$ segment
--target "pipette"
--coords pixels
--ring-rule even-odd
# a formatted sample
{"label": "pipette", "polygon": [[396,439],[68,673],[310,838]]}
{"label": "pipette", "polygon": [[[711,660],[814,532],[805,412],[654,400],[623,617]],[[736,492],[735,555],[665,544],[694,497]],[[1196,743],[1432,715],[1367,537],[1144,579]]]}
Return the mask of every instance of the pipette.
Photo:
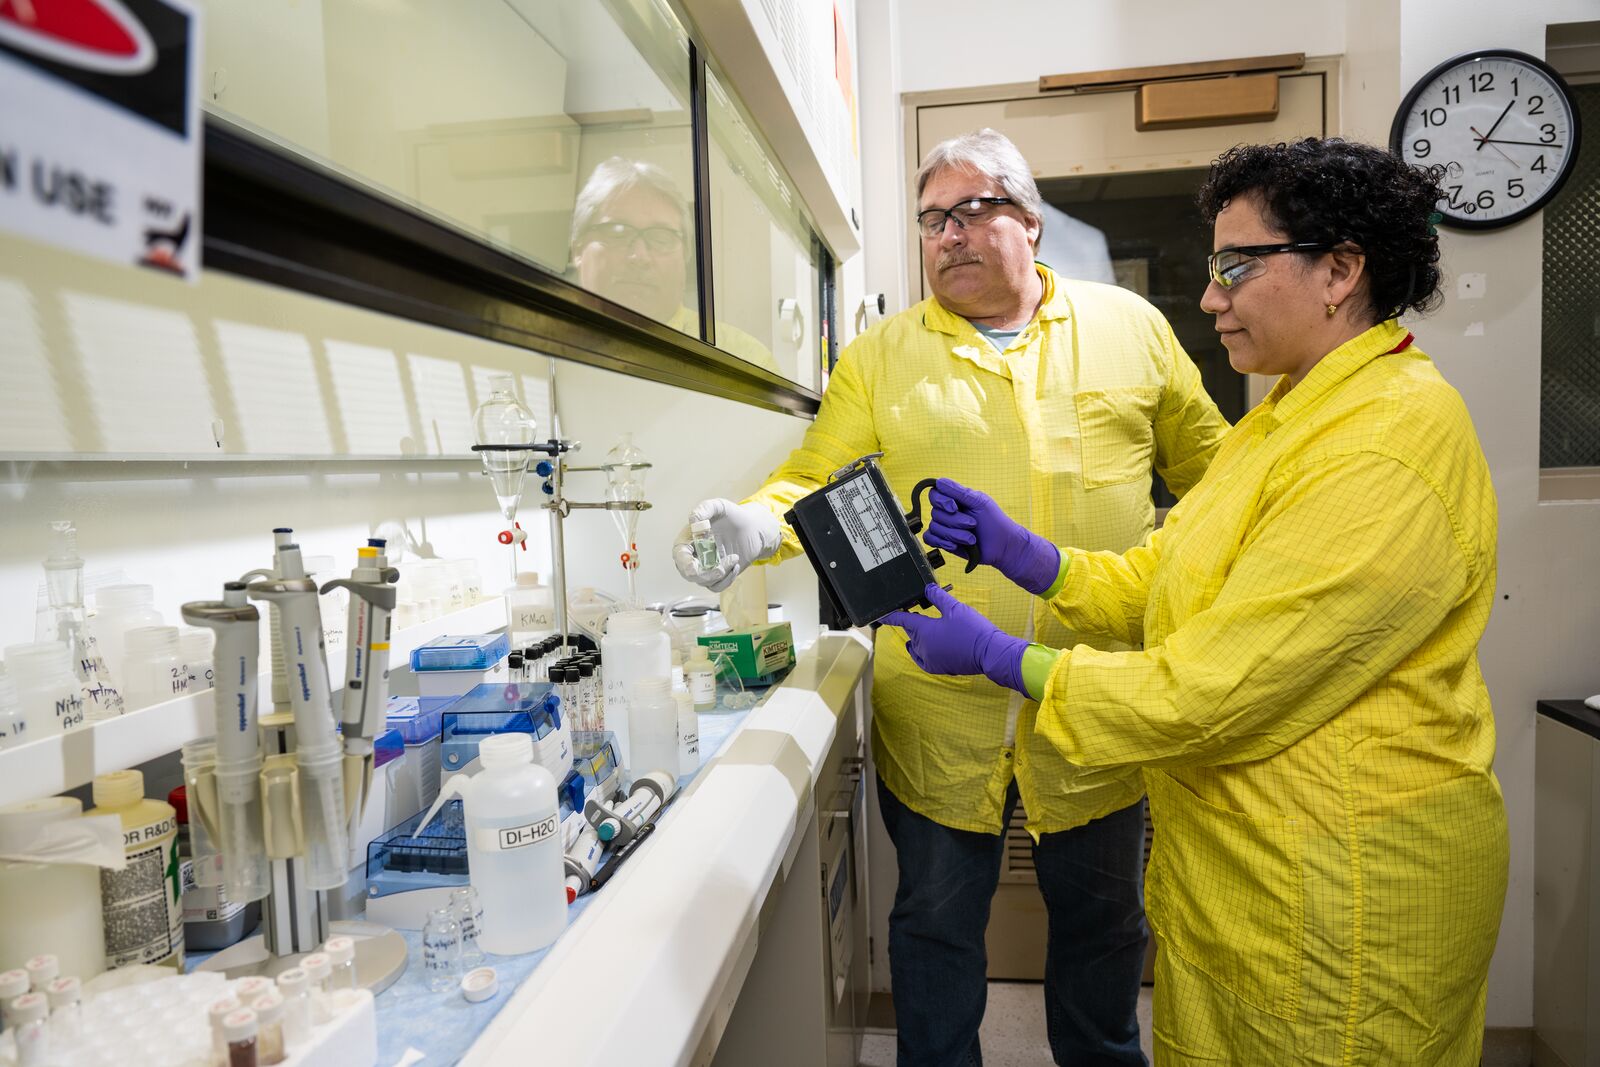
{"label": "pipette", "polygon": [[345,800],[351,823],[359,822],[370,792],[374,740],[386,727],[391,620],[396,601],[397,570],[388,566],[377,545],[358,548],[358,562],[350,578],[328,581],[319,590],[323,594],[340,587],[350,591],[345,682],[340,714],[345,757]]}
{"label": "pipette", "polygon": [[305,849],[305,885],[320,890],[337,888],[347,881],[347,835],[342,751],[336,738],[316,582],[306,577],[299,545],[283,544],[277,551],[278,578],[256,581],[247,588],[250,598],[271,603],[277,608],[277,628],[282,648],[295,727],[296,761]]}
{"label": "pipette", "polygon": [[645,824],[649,823],[676,791],[676,778],[664,771],[652,771],[637,778],[629,795],[623,803],[614,807],[593,796],[585,804],[585,816],[594,824],[599,839],[606,843],[625,843]]}
{"label": "pipette", "polygon": [[247,586],[242,582],[227,582],[220,602],[190,602],[180,607],[184,622],[212,630],[216,635],[213,656],[215,683],[213,691],[217,756],[214,773],[215,804],[207,789],[197,805],[223,856],[223,891],[228,900],[242,904],[265,898],[270,890],[271,870],[266,849],[260,787],[262,760],[258,722],[258,691],[259,611],[247,602]]}
{"label": "pipette", "polygon": [[567,898],[569,904],[588,889],[591,880],[595,874],[604,846],[594,827],[585,820],[574,842],[568,845],[563,857]]}

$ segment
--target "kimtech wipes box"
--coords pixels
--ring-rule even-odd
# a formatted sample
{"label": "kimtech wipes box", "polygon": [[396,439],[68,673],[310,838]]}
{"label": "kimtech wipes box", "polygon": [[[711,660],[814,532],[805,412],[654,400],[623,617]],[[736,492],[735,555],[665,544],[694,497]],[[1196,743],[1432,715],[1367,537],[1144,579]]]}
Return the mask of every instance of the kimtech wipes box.
{"label": "kimtech wipes box", "polygon": [[795,658],[791,628],[789,622],[777,622],[739,630],[731,630],[698,636],[697,641],[713,659],[720,654],[727,656],[741,679],[745,681],[767,681],[769,676],[794,664]]}

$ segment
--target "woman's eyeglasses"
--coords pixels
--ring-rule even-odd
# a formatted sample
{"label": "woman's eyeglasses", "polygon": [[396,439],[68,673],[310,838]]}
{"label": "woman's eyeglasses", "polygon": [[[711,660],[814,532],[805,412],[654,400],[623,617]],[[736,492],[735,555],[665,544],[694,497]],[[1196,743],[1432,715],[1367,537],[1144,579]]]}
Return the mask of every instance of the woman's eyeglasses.
{"label": "woman's eyeglasses", "polygon": [[1292,243],[1243,246],[1218,250],[1207,257],[1208,272],[1212,280],[1226,290],[1264,272],[1267,266],[1260,257],[1273,254],[1318,252],[1331,250],[1336,245],[1326,242],[1298,242]]}

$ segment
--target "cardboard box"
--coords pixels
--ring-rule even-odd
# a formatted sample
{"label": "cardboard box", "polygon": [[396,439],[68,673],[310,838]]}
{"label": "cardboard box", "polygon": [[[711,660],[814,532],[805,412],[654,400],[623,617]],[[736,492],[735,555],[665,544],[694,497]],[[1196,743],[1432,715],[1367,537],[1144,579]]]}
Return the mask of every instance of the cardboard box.
{"label": "cardboard box", "polygon": [[795,664],[795,654],[791,628],[789,622],[777,622],[740,630],[729,630],[697,637],[697,644],[706,648],[713,659],[720,654],[728,656],[741,679],[746,681],[769,680],[765,677]]}

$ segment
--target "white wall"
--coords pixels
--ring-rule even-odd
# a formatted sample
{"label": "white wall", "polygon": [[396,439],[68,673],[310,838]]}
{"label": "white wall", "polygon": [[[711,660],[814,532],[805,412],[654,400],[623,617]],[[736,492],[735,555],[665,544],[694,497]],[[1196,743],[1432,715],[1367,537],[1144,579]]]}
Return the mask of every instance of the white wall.
{"label": "white wall", "polygon": [[1342,3],[1237,3],[1221,6],[1173,0],[1075,0],[1069,3],[1045,3],[1038,0],[992,0],[978,8],[966,0],[919,0],[899,4],[899,58],[904,92],[1029,81],[1051,74],[1298,52],[1328,56],[1345,50]]}
{"label": "white wall", "polygon": [[[1496,766],[1505,794],[1512,835],[1511,878],[1499,945],[1491,970],[1488,1024],[1504,1028],[1532,1025],[1533,909],[1533,757],[1535,702],[1539,697],[1584,695],[1600,690],[1600,662],[1593,635],[1600,630],[1600,502],[1538,502],[1541,221],[1537,216],[1507,229],[1472,235],[1450,232],[1443,239],[1447,301],[1439,312],[1414,324],[1420,342],[1468,402],[1495,480],[1501,514],[1498,601],[1479,653],[1496,709],[1499,743]],[[993,48],[970,43],[971,7],[957,0],[891,4],[898,23],[900,92],[1014,83],[1045,74],[1289,52],[1342,56],[1341,112],[1346,136],[1383,144],[1402,93],[1435,64],[1469,48],[1500,45],[1543,56],[1546,24],[1600,18],[1598,0],[1537,0],[1509,6],[1464,6],[1455,0],[1349,0],[1325,4],[1239,3],[1223,9],[1168,0],[1051,4],[996,0],[984,7],[984,25],[1016,24],[1020,31]],[[867,189],[906,188],[899,162],[881,150],[868,157]],[[1483,298],[1459,300],[1455,280],[1469,271],[1489,276]],[[867,244],[868,267],[894,253],[875,236]],[[905,243],[903,231],[885,230],[889,246]],[[1466,335],[1474,323],[1483,323],[1482,334]]]}

